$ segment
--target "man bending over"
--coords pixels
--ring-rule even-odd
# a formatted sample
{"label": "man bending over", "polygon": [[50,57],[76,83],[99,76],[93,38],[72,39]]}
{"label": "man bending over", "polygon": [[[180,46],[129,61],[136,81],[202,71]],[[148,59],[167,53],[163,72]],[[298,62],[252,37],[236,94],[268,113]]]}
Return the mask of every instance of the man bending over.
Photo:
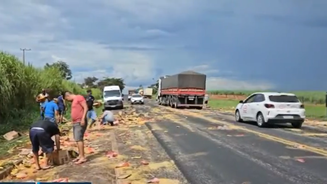
{"label": "man bending over", "polygon": [[51,101],[47,101],[49,102],[43,104],[44,115],[44,119],[56,124],[57,125],[59,118],[59,113],[58,111],[59,109],[57,104],[52,96],[50,96],[47,98]]}
{"label": "man bending over", "polygon": [[[39,120],[32,124],[29,132],[29,136],[32,146],[33,157],[37,167],[37,170],[45,169],[49,169],[51,167],[48,165],[49,159],[51,159],[53,155],[51,154],[57,154],[60,149],[60,132],[58,128],[54,123],[50,122],[47,120]],[[40,146],[44,153],[46,153],[46,157],[45,164],[42,168],[40,165],[39,160],[39,150]],[[56,149],[55,151],[54,149],[54,141],[50,138],[55,135]]]}

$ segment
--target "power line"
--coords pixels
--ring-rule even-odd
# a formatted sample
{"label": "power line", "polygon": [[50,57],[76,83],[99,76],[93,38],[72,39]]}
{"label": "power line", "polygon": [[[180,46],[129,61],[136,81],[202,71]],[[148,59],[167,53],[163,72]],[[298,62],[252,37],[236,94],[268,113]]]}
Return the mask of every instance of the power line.
{"label": "power line", "polygon": [[25,66],[25,52],[27,51],[31,51],[31,49],[27,48],[20,48],[20,49],[23,53],[23,63]]}

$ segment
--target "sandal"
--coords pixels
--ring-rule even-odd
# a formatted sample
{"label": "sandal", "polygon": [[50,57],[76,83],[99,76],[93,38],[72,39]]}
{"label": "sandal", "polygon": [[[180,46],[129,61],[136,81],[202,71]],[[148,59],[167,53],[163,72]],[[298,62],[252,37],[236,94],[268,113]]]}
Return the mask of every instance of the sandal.
{"label": "sandal", "polygon": [[47,167],[43,167],[42,170],[47,170],[53,168],[53,166],[45,166]]}
{"label": "sandal", "polygon": [[88,159],[81,159],[78,161],[74,163],[77,164],[82,164],[88,161],[86,160]]}
{"label": "sandal", "polygon": [[79,160],[79,158],[76,158],[71,161],[73,162],[78,162]]}

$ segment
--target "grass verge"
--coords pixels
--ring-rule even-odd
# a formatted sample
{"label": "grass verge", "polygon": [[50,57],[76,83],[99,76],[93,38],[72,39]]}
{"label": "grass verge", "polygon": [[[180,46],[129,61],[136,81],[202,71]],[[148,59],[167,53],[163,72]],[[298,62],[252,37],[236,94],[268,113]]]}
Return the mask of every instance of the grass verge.
{"label": "grass verge", "polygon": [[[327,119],[327,107],[326,109],[325,105],[321,105],[305,104],[306,116],[307,118],[312,119],[326,121]],[[225,99],[219,100],[213,99],[211,100],[210,98],[209,103],[210,108],[215,109],[220,109],[230,111],[228,110],[233,111],[239,102],[239,100]]]}

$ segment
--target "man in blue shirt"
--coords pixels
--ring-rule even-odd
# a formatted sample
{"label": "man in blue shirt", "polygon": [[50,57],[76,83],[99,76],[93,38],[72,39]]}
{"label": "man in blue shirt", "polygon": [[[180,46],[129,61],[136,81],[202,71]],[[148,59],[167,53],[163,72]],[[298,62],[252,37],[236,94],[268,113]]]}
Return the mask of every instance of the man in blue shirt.
{"label": "man in blue shirt", "polygon": [[59,110],[57,103],[56,105],[56,101],[55,103],[52,97],[51,99],[50,97],[51,101],[49,101],[43,104],[44,115],[44,119],[54,123],[56,123],[56,119],[58,119],[58,108]]}
{"label": "man in blue shirt", "polygon": [[96,122],[97,118],[96,112],[93,110],[93,106],[95,99],[92,95],[92,91],[90,89],[86,91],[88,92],[86,93],[88,93],[86,97],[86,100],[88,108],[87,117],[89,122],[89,119],[93,119],[92,120],[89,127],[93,127],[91,126]]}
{"label": "man in blue shirt", "polygon": [[58,123],[61,124],[63,119],[64,114],[65,116],[65,111],[66,107],[65,100],[64,100],[62,95],[61,95],[59,96],[58,96],[57,100],[58,110],[59,118]]}

